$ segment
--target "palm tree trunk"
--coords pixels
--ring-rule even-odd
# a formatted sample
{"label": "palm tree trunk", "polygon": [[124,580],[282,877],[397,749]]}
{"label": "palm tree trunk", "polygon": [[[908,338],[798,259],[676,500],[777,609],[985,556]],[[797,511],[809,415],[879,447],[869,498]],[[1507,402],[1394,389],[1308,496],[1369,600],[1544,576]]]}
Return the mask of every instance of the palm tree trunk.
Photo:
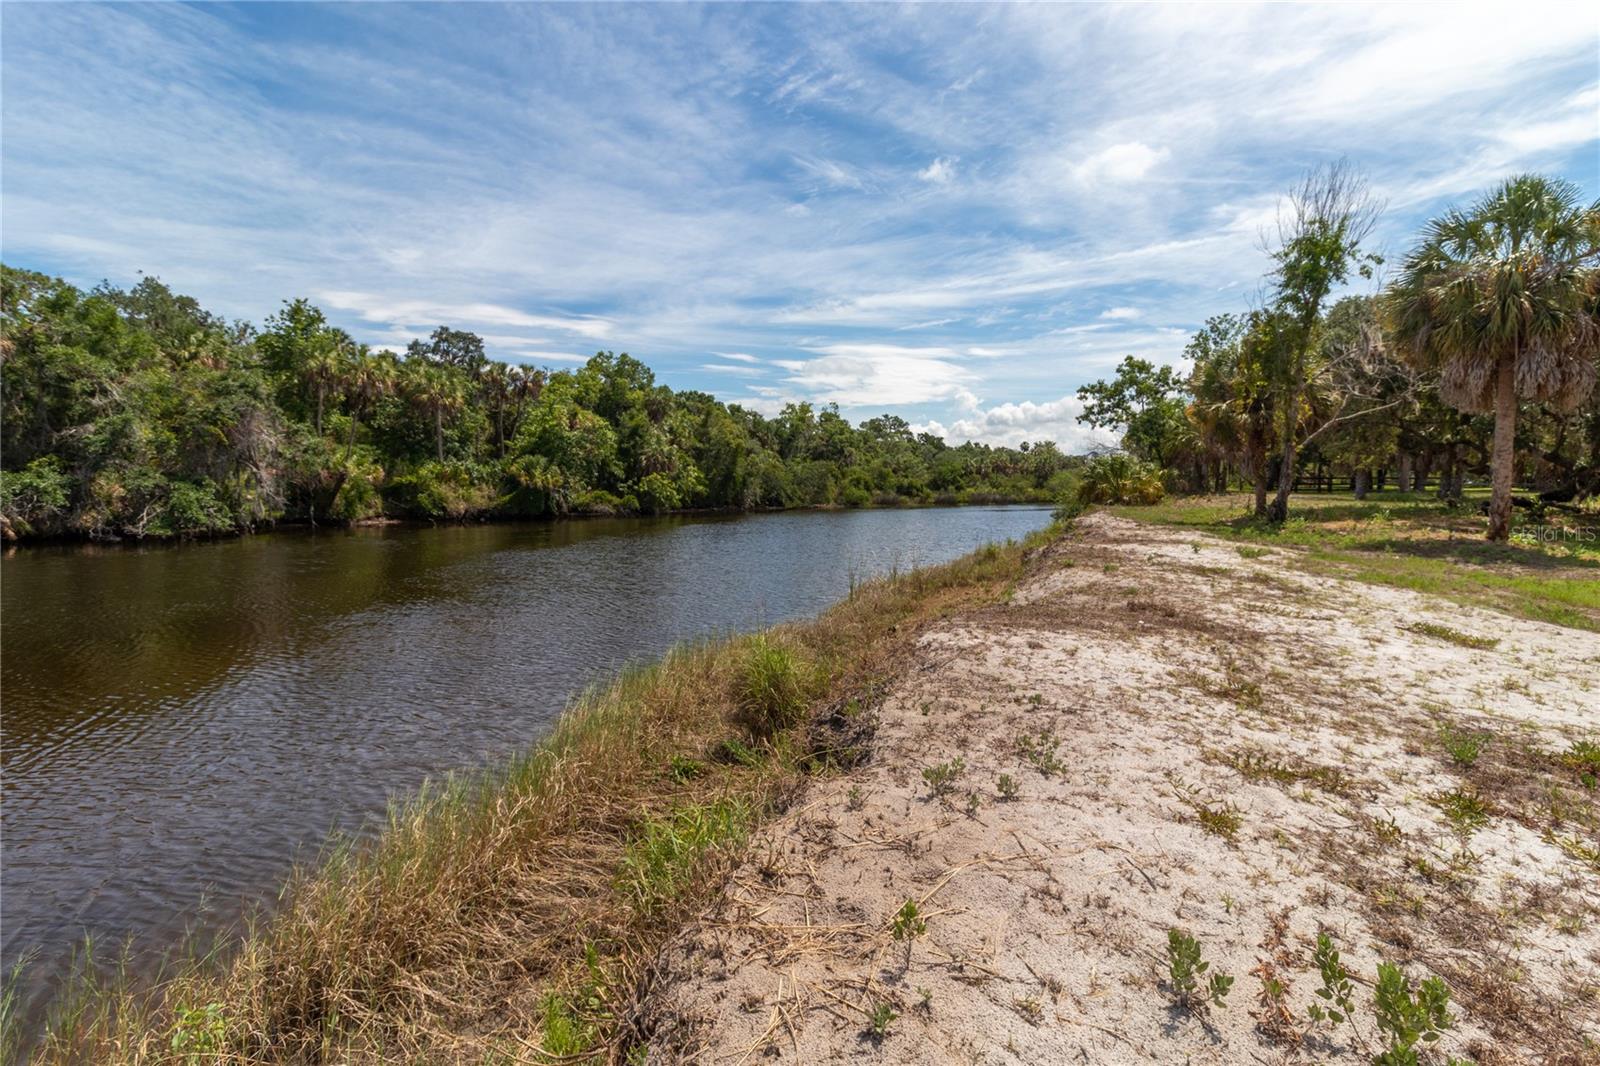
{"label": "palm tree trunk", "polygon": [[1492,471],[1492,493],[1489,511],[1488,539],[1492,541],[1506,541],[1509,537],[1511,498],[1514,464],[1514,439],[1517,408],[1515,392],[1515,355],[1502,356],[1497,372],[1494,432],[1491,463]]}
{"label": "palm tree trunk", "polygon": [[315,432],[320,437],[322,432],[325,392],[325,385],[319,382],[317,386],[316,398],[317,400],[315,422]]}
{"label": "palm tree trunk", "polygon": [[434,411],[435,417],[437,456],[438,462],[442,464],[444,461],[444,451],[442,421],[442,407],[436,406]]}
{"label": "palm tree trunk", "polygon": [[357,407],[352,404],[351,411],[350,424],[342,466],[347,466],[353,451],[358,425]]}

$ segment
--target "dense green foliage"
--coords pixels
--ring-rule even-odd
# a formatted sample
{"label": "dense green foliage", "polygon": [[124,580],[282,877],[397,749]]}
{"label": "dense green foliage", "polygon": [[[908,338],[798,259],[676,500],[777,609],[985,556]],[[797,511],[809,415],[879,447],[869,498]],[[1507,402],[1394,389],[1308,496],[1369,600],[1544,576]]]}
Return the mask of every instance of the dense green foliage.
{"label": "dense green foliage", "polygon": [[104,285],[89,292],[36,273],[2,267],[3,273],[3,413],[0,513],[7,536],[197,536],[243,530],[279,520],[358,521],[386,516],[436,519],[883,504],[1057,499],[1069,491],[1075,462],[1048,442],[1013,450],[969,443],[954,448],[889,414],[853,426],[834,409],[793,403],[772,419],[701,393],[668,389],[637,359],[604,351],[576,370],[553,372],[491,362],[478,336],[442,327],[398,356],[355,343],[305,300],[288,302],[259,329],[224,321],[150,277],[125,292]]}
{"label": "dense green foliage", "polygon": [[1509,180],[1467,211],[1452,210],[1433,222],[1384,294],[1332,297],[1352,275],[1370,276],[1377,260],[1360,249],[1375,212],[1353,172],[1338,166],[1311,174],[1287,199],[1291,208],[1274,251],[1267,305],[1244,313],[1210,317],[1185,350],[1193,368],[1186,380],[1172,369],[1129,356],[1113,378],[1080,389],[1088,424],[1121,427],[1125,452],[1162,470],[1166,483],[1195,492],[1224,491],[1236,480],[1254,488],[1256,514],[1282,523],[1290,490],[1306,481],[1332,490],[1336,476],[1362,498],[1372,487],[1421,492],[1432,474],[1439,497],[1461,502],[1466,478],[1495,476],[1490,535],[1505,538],[1513,482],[1540,491],[1543,505],[1566,506],[1600,494],[1600,258],[1600,204],[1584,205],[1570,183],[1528,175]]}

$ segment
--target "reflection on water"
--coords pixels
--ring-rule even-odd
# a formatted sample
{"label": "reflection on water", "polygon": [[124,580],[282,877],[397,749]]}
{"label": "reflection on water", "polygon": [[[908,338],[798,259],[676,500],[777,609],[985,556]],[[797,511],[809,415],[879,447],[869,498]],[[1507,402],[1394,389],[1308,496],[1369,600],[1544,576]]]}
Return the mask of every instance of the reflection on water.
{"label": "reflection on water", "polygon": [[414,789],[426,774],[480,763],[537,740],[574,692],[632,659],[654,656],[679,639],[810,615],[846,593],[850,577],[944,561],[990,540],[1021,536],[1049,520],[1039,507],[768,514],[741,518],[630,520],[265,535],[185,547],[42,548],[12,553],[1,567],[4,839],[0,908],[5,966],[32,947],[49,971],[84,934],[157,943],[172,939],[206,907],[212,923],[269,894],[302,846],[314,846],[332,829],[361,830],[382,814],[389,795]]}

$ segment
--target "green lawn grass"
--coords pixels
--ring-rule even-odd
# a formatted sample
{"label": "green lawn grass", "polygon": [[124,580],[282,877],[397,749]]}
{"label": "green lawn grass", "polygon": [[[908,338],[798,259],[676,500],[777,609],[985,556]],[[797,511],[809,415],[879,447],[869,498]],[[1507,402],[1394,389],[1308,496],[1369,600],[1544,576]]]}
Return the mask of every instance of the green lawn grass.
{"label": "green lawn grass", "polygon": [[1600,631],[1600,519],[1551,512],[1540,521],[1518,509],[1511,543],[1495,544],[1484,541],[1485,519],[1475,511],[1482,493],[1469,493],[1466,506],[1453,508],[1426,494],[1373,493],[1361,502],[1348,493],[1294,495],[1288,521],[1278,527],[1253,517],[1248,495],[1175,498],[1153,506],[1110,508],[1113,514],[1143,522],[1193,529],[1241,543],[1286,548],[1291,565],[1316,573],[1419,591],[1559,625]]}

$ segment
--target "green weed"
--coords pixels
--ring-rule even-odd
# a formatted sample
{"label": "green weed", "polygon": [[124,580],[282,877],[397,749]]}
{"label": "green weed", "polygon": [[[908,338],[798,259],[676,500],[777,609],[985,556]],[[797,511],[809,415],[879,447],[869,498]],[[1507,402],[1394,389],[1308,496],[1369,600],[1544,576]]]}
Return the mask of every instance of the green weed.
{"label": "green weed", "polygon": [[1211,1005],[1221,1008],[1234,981],[1234,977],[1219,972],[1211,974],[1203,988],[1200,982],[1210,968],[1210,963],[1203,959],[1199,942],[1191,935],[1181,930],[1169,928],[1167,950],[1169,984],[1180,1005],[1192,1011]]}
{"label": "green weed", "polygon": [[1397,965],[1385,962],[1379,965],[1374,997],[1377,1024],[1387,1042],[1386,1048],[1373,1061],[1375,1066],[1415,1066],[1419,1062],[1418,1044],[1427,1045],[1437,1041],[1442,1033],[1452,1027],[1454,1021],[1448,1011],[1449,991],[1444,981],[1437,977],[1426,978],[1413,992],[1412,984]]}
{"label": "green weed", "polygon": [[1454,763],[1465,768],[1470,767],[1474,764],[1491,739],[1488,734],[1478,733],[1462,733],[1447,727],[1441,731],[1441,739],[1446,751]]}
{"label": "green weed", "polygon": [[922,776],[933,795],[942,797],[954,789],[956,781],[965,770],[964,759],[959,756],[952,760],[927,767],[922,770]]}
{"label": "green weed", "polygon": [[1319,1023],[1326,1020],[1335,1025],[1352,1020],[1354,1011],[1354,986],[1348,970],[1343,966],[1338,950],[1327,933],[1319,933],[1312,959],[1318,967],[1322,983],[1314,994],[1327,1005],[1313,1004],[1307,1009],[1312,1023]]}
{"label": "green weed", "polygon": [[1500,642],[1498,638],[1477,637],[1441,624],[1419,622],[1401,626],[1402,629],[1461,646],[1481,650],[1489,650],[1495,648]]}
{"label": "green weed", "polygon": [[742,842],[747,833],[751,812],[745,801],[729,799],[707,804],[681,807],[666,815],[646,818],[624,855],[617,885],[644,912],[654,912],[677,897],[692,879],[696,866],[702,858],[715,849],[732,847]]}

